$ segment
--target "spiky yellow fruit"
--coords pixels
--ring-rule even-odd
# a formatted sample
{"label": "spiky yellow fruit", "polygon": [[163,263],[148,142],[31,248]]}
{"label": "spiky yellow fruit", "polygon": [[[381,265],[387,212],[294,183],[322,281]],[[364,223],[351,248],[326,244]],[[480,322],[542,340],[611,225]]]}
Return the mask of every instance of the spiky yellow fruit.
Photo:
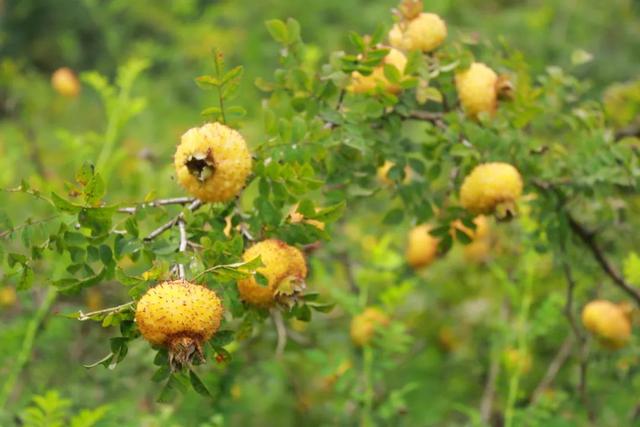
{"label": "spiky yellow fruit", "polygon": [[427,224],[423,224],[415,227],[409,231],[408,240],[405,256],[408,264],[416,269],[430,265],[436,258],[438,250],[439,239],[432,236],[429,231],[431,227]]}
{"label": "spiky yellow fruit", "polygon": [[350,328],[350,333],[353,343],[359,346],[364,346],[370,342],[378,328],[388,325],[389,321],[389,317],[379,309],[374,307],[368,307],[360,314],[354,317],[352,320]]}
{"label": "spiky yellow fruit", "polygon": [[520,174],[516,168],[510,164],[494,162],[477,165],[464,180],[460,192],[460,198],[462,206],[469,211],[476,214],[490,214],[495,212],[497,217],[501,219],[507,218],[515,214],[515,203],[522,193],[523,189],[523,183]]}
{"label": "spiky yellow fruit", "polygon": [[627,311],[625,311],[625,307],[606,300],[594,300],[585,305],[582,312],[582,322],[585,328],[595,335],[604,346],[611,349],[619,349],[627,344],[631,335],[631,322]]}
{"label": "spiky yellow fruit", "polygon": [[419,50],[423,52],[430,52],[436,49],[443,43],[447,36],[447,30],[446,23],[437,14],[429,13],[421,13],[416,17],[407,22],[403,21],[395,24],[389,34],[389,43],[395,48],[403,50]]}
{"label": "spiky yellow fruit", "polygon": [[305,285],[304,281],[307,274],[307,268],[305,259],[301,251],[279,240],[269,239],[260,242],[252,246],[244,252],[243,259],[246,263],[260,256],[263,266],[257,269],[257,272],[264,276],[268,282],[266,286],[261,285],[254,276],[239,280],[237,284],[241,299],[250,304],[260,307],[270,307],[277,303],[290,304],[302,291]]}
{"label": "spiky yellow fruit", "polygon": [[206,287],[181,280],[164,282],[148,290],[138,302],[135,315],[135,319],[142,336],[149,342],[154,345],[168,348],[172,367],[179,369],[187,365],[194,359],[203,360],[202,344],[210,339],[219,328],[222,319],[223,309],[221,302],[216,293]]}
{"label": "spiky yellow fruit", "polygon": [[79,82],[74,72],[70,69],[66,67],[63,67],[58,69],[52,74],[51,81],[52,86],[56,92],[65,97],[75,97],[79,94],[81,87]]}
{"label": "spiky yellow fruit", "polygon": [[391,48],[389,52],[383,60],[382,64],[376,67],[371,74],[366,76],[356,71],[352,73],[352,78],[351,83],[347,88],[350,92],[357,93],[368,93],[373,92],[379,85],[387,92],[394,94],[400,92],[401,87],[389,81],[384,74],[384,65],[388,64],[393,66],[403,75],[407,60],[404,54],[397,49]]}
{"label": "spiky yellow fruit", "polygon": [[208,123],[201,127],[196,127],[189,130],[183,135],[175,153],[174,162],[178,182],[192,195],[206,202],[223,202],[231,200],[240,193],[252,168],[252,159],[244,138],[235,130],[225,125],[218,123]]}
{"label": "spiky yellow fruit", "polygon": [[483,112],[494,113],[497,107],[497,99],[498,93],[497,89],[498,79],[498,75],[490,68],[482,63],[473,62],[469,68],[456,74],[455,79],[456,87],[460,101],[464,109],[468,116],[474,117]]}
{"label": "spiky yellow fruit", "polygon": [[527,373],[531,370],[533,362],[532,357],[530,353],[526,351],[520,350],[516,348],[507,348],[503,354],[503,360],[506,370],[511,373],[519,372],[523,374]]}

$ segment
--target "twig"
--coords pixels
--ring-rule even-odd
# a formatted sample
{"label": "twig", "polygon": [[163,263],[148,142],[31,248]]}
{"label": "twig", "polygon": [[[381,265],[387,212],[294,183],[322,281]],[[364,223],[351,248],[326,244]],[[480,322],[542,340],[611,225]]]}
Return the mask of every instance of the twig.
{"label": "twig", "polygon": [[50,221],[59,217],[61,215],[54,215],[49,217],[42,219],[34,221],[28,221],[24,223],[11,228],[0,232],[0,239],[4,238],[17,231],[24,228],[42,223]]}
{"label": "twig", "polygon": [[640,137],[640,122],[638,122],[616,131],[614,137],[616,141],[618,141],[627,137]]}
{"label": "twig", "polygon": [[573,218],[570,214],[567,214],[567,218],[572,231],[578,236],[591,252],[593,256],[603,270],[613,281],[617,286],[635,300],[635,302],[640,306],[640,291],[628,283],[620,273],[609,261],[602,250],[598,245],[595,239],[595,234],[586,229],[586,227]]}
{"label": "twig", "polygon": [[270,313],[277,331],[277,344],[275,354],[277,358],[282,357],[287,341],[287,332],[281,313],[276,309],[271,309]]}
{"label": "twig", "polygon": [[83,313],[82,311],[79,311],[78,318],[77,320],[82,321],[90,320],[92,316],[108,313],[119,313],[125,309],[130,307],[135,304],[135,301],[130,301],[130,302],[113,307],[108,308],[87,313]]}
{"label": "twig", "polygon": [[183,205],[193,203],[195,199],[191,197],[178,197],[174,198],[159,199],[149,202],[141,203],[135,206],[129,207],[123,207],[118,209],[118,212],[120,213],[135,214],[138,210],[146,208],[155,208],[161,206],[171,205],[178,204]]}
{"label": "twig", "polygon": [[42,303],[29,322],[27,328],[20,352],[15,360],[15,364],[8,375],[0,392],[0,408],[4,408],[14,388],[19,376],[29,360],[35,341],[36,335],[49,311],[56,299],[57,295],[57,290],[53,287],[49,287]]}
{"label": "twig", "polygon": [[[156,238],[160,235],[174,226],[179,222],[180,218],[184,218],[184,214],[182,212],[174,218],[169,221],[156,229],[143,239],[147,242],[152,240]],[[186,208],[191,212],[195,211],[201,207],[203,203],[199,200],[195,200]]]}
{"label": "twig", "polygon": [[574,335],[569,335],[565,340],[555,356],[549,365],[546,372],[537,386],[534,390],[531,397],[531,403],[535,403],[537,401],[544,391],[548,389],[555,379],[558,373],[569,357],[573,348],[575,341]]}
{"label": "twig", "polygon": [[487,379],[482,398],[480,408],[480,413],[481,419],[484,423],[488,424],[491,418],[493,402],[495,397],[496,385],[497,380],[500,370],[500,361],[498,356],[494,355],[492,358]]}
{"label": "twig", "polygon": [[[188,239],[187,238],[186,227],[184,217],[183,215],[180,215],[178,219],[178,224],[180,236],[179,252],[184,252],[186,251]],[[180,280],[185,280],[186,276],[184,264],[180,263],[178,266],[178,272]]]}

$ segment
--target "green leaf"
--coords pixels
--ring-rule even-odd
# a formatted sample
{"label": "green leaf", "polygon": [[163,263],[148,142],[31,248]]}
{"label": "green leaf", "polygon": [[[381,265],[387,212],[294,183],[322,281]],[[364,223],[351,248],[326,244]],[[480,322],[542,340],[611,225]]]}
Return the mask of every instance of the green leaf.
{"label": "green leaf", "polygon": [[216,333],[210,341],[212,346],[217,347],[222,347],[232,342],[234,338],[234,332],[230,330],[221,330]]}
{"label": "green leaf", "polygon": [[85,160],[82,165],[76,174],[75,178],[78,183],[82,185],[87,185],[95,173],[93,164]]}
{"label": "green leaf", "polygon": [[404,210],[399,208],[397,208],[388,212],[385,216],[383,220],[383,223],[389,225],[393,225],[398,224],[403,220],[404,214]]}
{"label": "green leaf", "polygon": [[189,370],[189,376],[190,382],[194,390],[198,393],[204,396],[212,398],[214,397],[212,395],[205,385],[193,370]]}
{"label": "green leaf", "polygon": [[58,195],[54,191],[51,194],[53,205],[60,211],[76,214],[81,211],[82,207],[74,204],[64,199]]}
{"label": "green leaf", "polygon": [[289,39],[289,31],[287,25],[282,21],[277,19],[273,19],[265,22],[266,27],[268,31],[274,40],[279,43],[283,44],[287,44]]}
{"label": "green leaf", "polygon": [[103,180],[99,174],[95,174],[89,181],[85,187],[83,192],[85,204],[90,206],[94,206],[98,205],[105,193],[105,185]]}
{"label": "green leaf", "polygon": [[201,89],[208,90],[219,87],[221,83],[219,79],[213,76],[207,75],[203,76],[199,76],[194,80]]}

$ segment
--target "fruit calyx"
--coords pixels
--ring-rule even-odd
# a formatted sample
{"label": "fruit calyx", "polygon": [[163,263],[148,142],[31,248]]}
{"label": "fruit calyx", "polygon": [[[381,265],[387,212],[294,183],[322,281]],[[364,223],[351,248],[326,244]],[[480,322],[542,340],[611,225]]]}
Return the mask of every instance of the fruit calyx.
{"label": "fruit calyx", "polygon": [[306,283],[304,279],[298,276],[288,276],[281,280],[278,284],[274,294],[274,299],[278,304],[287,308],[291,308],[298,300],[302,295],[306,287]]}
{"label": "fruit calyx", "polygon": [[169,364],[173,372],[178,371],[189,367],[193,364],[199,364],[205,361],[204,353],[201,344],[202,340],[200,337],[185,333],[183,334],[177,334],[169,338],[167,343],[169,358]]}
{"label": "fruit calyx", "polygon": [[211,149],[207,149],[207,153],[199,153],[197,152],[189,156],[185,164],[190,174],[196,177],[198,181],[203,182],[211,176],[212,176],[215,170],[215,161],[212,154]]}

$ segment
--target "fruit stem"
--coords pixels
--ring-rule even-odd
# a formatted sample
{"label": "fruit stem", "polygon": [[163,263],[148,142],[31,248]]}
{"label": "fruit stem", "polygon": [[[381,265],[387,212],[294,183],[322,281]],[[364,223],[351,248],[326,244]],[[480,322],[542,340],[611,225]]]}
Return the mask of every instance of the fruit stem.
{"label": "fruit stem", "polygon": [[57,291],[54,287],[49,287],[42,303],[28,324],[20,353],[18,355],[14,366],[0,391],[0,408],[4,408],[14,388],[20,374],[26,365],[30,357],[35,341],[37,333],[43,321],[57,297]]}

